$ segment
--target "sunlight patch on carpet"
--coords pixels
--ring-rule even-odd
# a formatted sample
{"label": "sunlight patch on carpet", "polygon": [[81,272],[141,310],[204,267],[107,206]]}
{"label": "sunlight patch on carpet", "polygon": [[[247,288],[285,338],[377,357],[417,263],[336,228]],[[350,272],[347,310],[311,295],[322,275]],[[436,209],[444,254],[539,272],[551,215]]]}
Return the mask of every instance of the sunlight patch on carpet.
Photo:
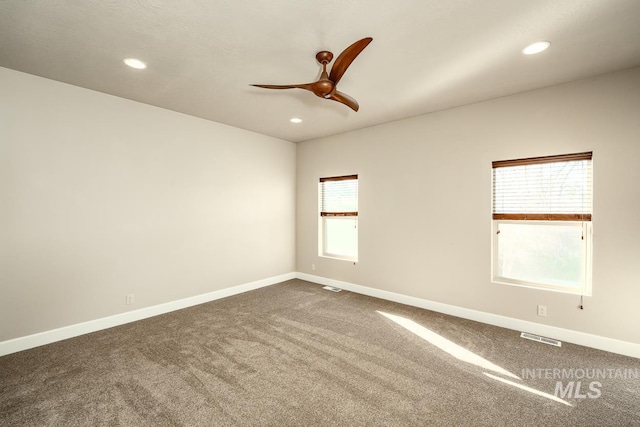
{"label": "sunlight patch on carpet", "polygon": [[568,406],[574,406],[569,403],[551,394],[546,393],[523,385],[518,383],[513,382],[503,378],[498,377],[494,375],[484,372],[484,375],[501,382],[518,388],[554,401],[562,403]]}
{"label": "sunlight patch on carpet", "polygon": [[519,380],[519,377],[485,359],[478,355],[426,328],[407,318],[387,313],[380,311],[376,311],[380,314],[442,350],[459,360],[468,363],[473,364],[483,369],[492,371]]}

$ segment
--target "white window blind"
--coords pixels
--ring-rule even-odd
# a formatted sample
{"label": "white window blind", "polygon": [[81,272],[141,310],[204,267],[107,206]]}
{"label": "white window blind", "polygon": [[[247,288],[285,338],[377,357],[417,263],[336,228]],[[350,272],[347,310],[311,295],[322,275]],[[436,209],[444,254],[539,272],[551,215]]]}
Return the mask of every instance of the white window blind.
{"label": "white window blind", "polygon": [[501,161],[493,162],[493,220],[543,220],[566,221],[590,221],[592,214],[592,189],[593,185],[592,168],[592,152]]}
{"label": "white window blind", "polygon": [[320,198],[320,216],[358,216],[358,175],[345,176],[325,178],[320,178],[321,197]]}

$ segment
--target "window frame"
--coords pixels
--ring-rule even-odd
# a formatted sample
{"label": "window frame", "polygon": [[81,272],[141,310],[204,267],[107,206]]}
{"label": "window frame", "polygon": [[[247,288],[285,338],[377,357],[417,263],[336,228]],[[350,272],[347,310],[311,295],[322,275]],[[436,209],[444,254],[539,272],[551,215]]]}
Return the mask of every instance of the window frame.
{"label": "window frame", "polygon": [[[321,223],[320,226],[320,247],[319,256],[326,258],[356,262],[358,261],[358,237],[357,233],[358,225],[358,216],[324,216],[320,218]],[[335,220],[344,221],[351,220],[355,222],[356,234],[356,252],[354,256],[330,252],[326,250],[326,220]]]}
{"label": "window frame", "polygon": [[[492,221],[492,283],[537,289],[588,296],[592,295],[592,226],[592,222],[588,221],[563,221],[513,220],[498,219]],[[564,285],[522,280],[501,276],[498,275],[499,268],[498,264],[499,256],[499,247],[498,243],[499,235],[498,231],[501,223],[512,224],[523,224],[542,225],[551,227],[556,226],[569,225],[573,225],[581,227],[584,238],[581,244],[581,286],[577,287],[571,287]]]}
{"label": "window frame", "polygon": [[[358,201],[358,190],[359,182],[357,174],[329,177],[323,177],[319,179],[318,190],[318,209],[319,213],[318,232],[318,256],[326,258],[356,262],[358,261],[358,243],[359,239],[358,226],[359,226],[357,205]],[[356,210],[342,211],[323,211],[323,183],[333,181],[346,181],[351,180],[356,181],[355,192],[355,196]],[[351,255],[339,254],[327,251],[327,220],[352,220],[355,222],[354,226],[356,229],[355,254]]]}
{"label": "window frame", "polygon": [[[593,226],[592,222],[593,200],[593,159],[592,152],[570,154],[499,161],[492,162],[492,223],[491,230],[492,234],[491,267],[491,282],[500,284],[518,286],[551,291],[588,296],[592,296],[593,248]],[[498,257],[500,249],[499,229],[501,224],[514,224],[544,226],[570,225],[582,228],[581,258],[580,262],[581,276],[581,282],[578,287],[574,287],[542,281],[530,281],[507,277],[499,275]],[[586,170],[584,177],[582,198],[588,197],[587,211],[582,208],[573,212],[557,212],[555,206],[549,201],[548,212],[499,212],[496,201],[504,195],[497,194],[496,169],[503,167],[514,167],[573,161],[585,161]],[[521,200],[528,200],[529,193]],[[550,191],[556,187],[550,186]]]}

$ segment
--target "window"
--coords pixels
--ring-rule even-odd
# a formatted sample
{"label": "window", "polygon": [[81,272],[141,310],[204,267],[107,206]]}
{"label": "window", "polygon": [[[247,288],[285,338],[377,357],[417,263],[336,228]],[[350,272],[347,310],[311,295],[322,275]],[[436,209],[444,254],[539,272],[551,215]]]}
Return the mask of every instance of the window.
{"label": "window", "polygon": [[319,255],[329,257],[353,261],[357,261],[358,255],[358,236],[357,232],[358,220],[358,175],[353,175],[336,177],[320,178],[319,189],[320,202]]}
{"label": "window", "polygon": [[591,296],[592,210],[592,152],[493,162],[493,227],[492,276],[494,282],[519,285]]}

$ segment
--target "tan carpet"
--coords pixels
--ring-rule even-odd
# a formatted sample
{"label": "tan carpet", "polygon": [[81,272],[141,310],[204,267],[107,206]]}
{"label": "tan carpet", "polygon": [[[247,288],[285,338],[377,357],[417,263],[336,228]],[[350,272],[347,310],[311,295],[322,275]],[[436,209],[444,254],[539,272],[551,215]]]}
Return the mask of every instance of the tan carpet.
{"label": "tan carpet", "polygon": [[[0,358],[0,426],[168,426],[173,425],[196,426],[372,426],[377,425],[400,426],[640,426],[640,378],[612,378],[614,372],[638,372],[640,360],[564,343],[561,349],[519,338],[520,333],[347,292],[333,293],[305,281],[292,281]],[[536,378],[523,378],[523,369],[548,369],[610,373],[599,380],[601,397],[564,397],[566,404],[553,400],[557,380],[535,374]],[[582,393],[588,393],[592,379],[582,379]],[[500,379],[528,387],[523,390]],[[532,390],[544,391],[548,396],[535,395]]]}

